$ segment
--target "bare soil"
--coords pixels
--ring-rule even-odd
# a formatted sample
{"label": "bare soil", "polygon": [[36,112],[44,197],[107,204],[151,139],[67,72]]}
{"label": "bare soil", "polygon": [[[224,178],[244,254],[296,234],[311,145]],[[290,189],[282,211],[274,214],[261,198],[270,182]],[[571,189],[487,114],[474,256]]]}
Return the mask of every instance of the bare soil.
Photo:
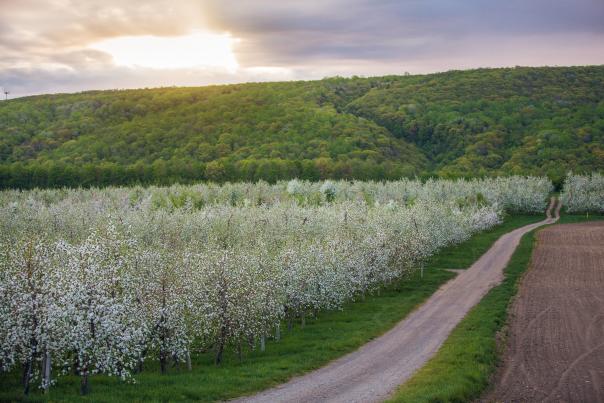
{"label": "bare soil", "polygon": [[484,401],[523,402],[604,402],[604,221],[591,223],[558,225],[544,229],[537,235],[538,243],[532,257],[531,267],[523,279],[516,299],[511,309],[508,342],[501,370],[495,380],[493,389],[485,396]]}
{"label": "bare soil", "polygon": [[236,401],[252,402],[376,402],[385,400],[401,384],[409,378],[435,354],[453,329],[472,307],[476,305],[489,290],[503,280],[503,271],[519,242],[522,235],[542,225],[555,222],[557,218],[550,217],[554,206],[553,197],[547,213],[547,220],[519,228],[499,238],[491,248],[469,268],[444,285],[423,304],[388,332],[366,344],[356,351],[340,358],[317,370],[295,378],[284,384],[250,397],[245,397]]}

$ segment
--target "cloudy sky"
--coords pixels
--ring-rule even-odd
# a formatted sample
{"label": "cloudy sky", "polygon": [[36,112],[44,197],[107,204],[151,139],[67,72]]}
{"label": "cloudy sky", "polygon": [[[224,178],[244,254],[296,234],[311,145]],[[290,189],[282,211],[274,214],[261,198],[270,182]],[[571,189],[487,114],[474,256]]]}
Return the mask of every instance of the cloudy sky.
{"label": "cloudy sky", "polygon": [[14,96],[43,93],[70,92],[92,89],[126,88],[319,78],[336,75],[372,75],[433,72],[478,67],[604,64],[604,0],[240,0],[0,0],[0,84]]}

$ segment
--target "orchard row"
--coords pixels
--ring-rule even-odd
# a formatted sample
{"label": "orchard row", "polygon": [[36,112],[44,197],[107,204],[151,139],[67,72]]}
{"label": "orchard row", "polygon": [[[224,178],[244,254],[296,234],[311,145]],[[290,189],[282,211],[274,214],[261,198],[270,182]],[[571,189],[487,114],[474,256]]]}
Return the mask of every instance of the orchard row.
{"label": "orchard row", "polygon": [[569,212],[583,212],[604,213],[604,175],[597,173],[593,173],[590,175],[577,175],[569,174],[566,179],[561,196],[562,203]]}
{"label": "orchard row", "polygon": [[163,373],[171,362],[190,366],[192,352],[214,350],[216,363],[220,363],[226,348],[264,350],[266,338],[279,339],[282,325],[326,310],[339,309],[345,304],[406,276],[441,248],[460,242],[500,222],[505,211],[543,212],[552,186],[548,179],[514,177],[469,181],[330,182],[312,183],[295,180],[274,185],[254,184],[175,186],[164,188],[118,188],[83,190],[8,191],[0,193],[0,360],[3,371],[21,370],[26,393],[33,383],[47,389],[60,374],[75,371],[82,378],[82,392],[87,392],[89,376],[99,373],[118,376],[128,381],[149,360],[158,360]]}

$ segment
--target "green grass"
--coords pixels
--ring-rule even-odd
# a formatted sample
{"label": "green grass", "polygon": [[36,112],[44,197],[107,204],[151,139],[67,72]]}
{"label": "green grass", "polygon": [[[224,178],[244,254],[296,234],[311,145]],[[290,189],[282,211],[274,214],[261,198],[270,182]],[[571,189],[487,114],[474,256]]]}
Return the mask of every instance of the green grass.
{"label": "green grass", "polygon": [[[535,231],[524,235],[519,245],[505,270],[505,279],[502,284],[492,289],[469,313],[457,326],[434,357],[407,382],[399,388],[390,402],[465,402],[478,398],[487,386],[499,360],[499,352],[496,340],[497,334],[501,331],[507,320],[507,310],[512,298],[517,292],[519,281],[529,264],[533,248]],[[562,224],[604,219],[604,216],[562,215],[558,223]]]}
{"label": "green grass", "polygon": [[587,214],[562,214],[559,221],[560,224],[575,223],[590,221],[595,221],[604,220],[604,215],[594,214],[591,213]]}
{"label": "green grass", "polygon": [[[59,377],[57,383],[45,397],[36,391],[30,396],[30,400],[144,401],[193,400],[208,401],[226,399],[255,392],[283,382],[292,376],[320,367],[329,361],[356,349],[368,341],[384,333],[432,294],[441,285],[456,274],[442,269],[468,267],[503,234],[523,225],[541,220],[542,216],[513,216],[507,218],[504,224],[475,236],[467,242],[446,249],[427,263],[422,279],[419,272],[376,295],[368,296],[365,300],[348,304],[340,311],[322,313],[317,320],[308,320],[304,330],[298,324],[292,332],[283,332],[281,342],[268,342],[266,352],[248,352],[241,363],[233,353],[226,354],[224,363],[219,367],[213,366],[211,353],[193,356],[193,370],[189,372],[183,369],[173,368],[167,375],[161,376],[156,363],[149,363],[144,373],[136,375],[136,384],[125,384],[115,379],[104,376],[96,376],[91,379],[91,394],[86,397],[78,396],[79,378],[72,376]],[[0,401],[23,399],[16,372],[0,375]]]}
{"label": "green grass", "polygon": [[524,225],[543,220],[544,217],[540,215],[514,215],[505,218],[504,223],[492,230],[474,236],[470,241],[444,249],[429,260],[428,267],[442,269],[463,269],[467,268],[472,264],[502,235],[514,229]]}

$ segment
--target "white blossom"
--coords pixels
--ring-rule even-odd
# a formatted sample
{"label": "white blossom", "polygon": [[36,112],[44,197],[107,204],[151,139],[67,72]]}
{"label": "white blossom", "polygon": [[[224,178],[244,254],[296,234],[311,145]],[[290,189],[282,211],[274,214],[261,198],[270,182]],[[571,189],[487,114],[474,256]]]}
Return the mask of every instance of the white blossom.
{"label": "white blossom", "polygon": [[[190,366],[191,351],[213,349],[220,363],[225,349],[264,348],[265,338],[279,333],[282,319],[292,323],[325,310],[341,309],[346,303],[402,278],[441,248],[467,240],[475,233],[499,224],[504,211],[542,212],[553,185],[546,178],[508,177],[491,179],[376,182],[311,182],[299,180],[276,183],[175,186],[66,190],[0,191],[0,364],[5,372],[18,366],[31,368],[29,378],[49,383],[51,379],[41,376],[41,363],[50,355],[55,376],[64,368],[76,369],[82,379],[82,389],[86,392],[89,376],[100,372],[130,381],[146,360],[158,360],[163,373],[168,370],[168,362]],[[576,189],[586,188],[573,178]]]}
{"label": "white blossom", "polygon": [[604,175],[595,172],[590,175],[574,175],[571,173],[568,174],[561,194],[561,202],[568,212],[604,212]]}

